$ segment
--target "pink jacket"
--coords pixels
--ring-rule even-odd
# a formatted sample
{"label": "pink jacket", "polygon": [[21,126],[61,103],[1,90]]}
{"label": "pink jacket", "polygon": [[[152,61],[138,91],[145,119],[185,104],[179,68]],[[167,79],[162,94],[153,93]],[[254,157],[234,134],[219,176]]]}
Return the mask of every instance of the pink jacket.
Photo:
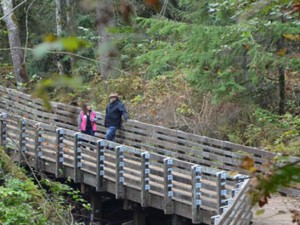
{"label": "pink jacket", "polygon": [[[83,111],[80,112],[79,121],[79,126],[81,131],[85,131],[86,129],[87,120],[87,116],[85,115],[84,115]],[[93,111],[92,110],[90,114],[90,118],[92,125],[93,132],[94,131],[96,131],[96,121],[95,123],[96,117],[96,113]]]}

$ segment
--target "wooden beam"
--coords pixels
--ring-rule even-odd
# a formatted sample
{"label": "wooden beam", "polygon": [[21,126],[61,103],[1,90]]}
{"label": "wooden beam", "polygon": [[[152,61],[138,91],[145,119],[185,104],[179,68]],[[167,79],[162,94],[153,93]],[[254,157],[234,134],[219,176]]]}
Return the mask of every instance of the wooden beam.
{"label": "wooden beam", "polygon": [[6,145],[7,137],[7,130],[6,125],[7,113],[1,113],[0,116],[0,146],[4,146]]}
{"label": "wooden beam", "polygon": [[201,180],[201,176],[202,170],[201,166],[197,165],[193,166],[192,166],[191,170],[192,174],[192,222],[195,223],[199,223],[203,222],[203,212],[200,207],[201,207],[202,204],[201,199],[201,187],[202,189]]}
{"label": "wooden beam", "polygon": [[36,171],[39,172],[41,169],[41,160],[40,160],[42,157],[42,131],[40,127],[40,123],[36,123],[34,127],[34,156],[35,154],[34,158],[35,162],[34,166]]}
{"label": "wooden beam", "polygon": [[150,197],[149,193],[150,189],[150,153],[148,152],[142,152],[141,155],[141,165],[142,169],[141,184],[141,206],[143,207],[147,207],[149,202],[149,197]]}
{"label": "wooden beam", "polygon": [[63,169],[64,155],[64,135],[65,131],[63,128],[59,128],[57,129],[56,130],[56,170],[55,174],[57,178],[60,177],[62,177],[64,173]]}
{"label": "wooden beam", "polygon": [[173,159],[169,158],[166,158],[163,160],[164,164],[164,213],[167,214],[172,214],[174,213],[174,209],[173,196],[174,195],[173,190],[173,183],[172,185],[173,178],[172,171]]}
{"label": "wooden beam", "polygon": [[115,191],[116,199],[120,199],[125,197],[124,183],[125,179],[124,174],[124,151],[123,146],[117,146],[115,149],[115,156],[116,162],[115,167],[116,168],[115,175],[116,173],[115,180]]}
{"label": "wooden beam", "polygon": [[104,163],[105,159],[105,151],[106,141],[104,140],[98,140],[97,143],[97,147],[96,172],[96,191],[98,192],[105,191],[104,181],[105,169],[104,171],[105,165]]}
{"label": "wooden beam", "polygon": [[19,157],[18,162],[20,166],[23,160],[24,160],[26,149],[26,120],[25,118],[21,118],[19,122],[19,150],[18,148],[19,153]]}
{"label": "wooden beam", "polygon": [[227,205],[227,202],[225,197],[227,192],[225,185],[226,185],[227,174],[225,171],[221,171],[216,174],[217,178],[217,211],[218,215],[221,215],[223,213],[224,209]]}
{"label": "wooden beam", "polygon": [[74,182],[76,183],[80,183],[82,179],[81,169],[82,167],[82,163],[81,158],[82,160],[81,151],[82,153],[81,146],[81,133],[78,132],[74,134]]}

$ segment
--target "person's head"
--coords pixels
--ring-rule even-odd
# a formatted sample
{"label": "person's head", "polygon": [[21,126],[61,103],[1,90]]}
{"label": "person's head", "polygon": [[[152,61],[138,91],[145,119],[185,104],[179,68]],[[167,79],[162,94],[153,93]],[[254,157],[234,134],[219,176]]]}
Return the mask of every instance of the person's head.
{"label": "person's head", "polygon": [[115,102],[118,98],[118,94],[116,93],[111,93],[109,96],[109,101],[110,103]]}
{"label": "person's head", "polygon": [[83,103],[82,106],[82,110],[84,113],[88,113],[88,110],[89,112],[92,108],[90,103]]}

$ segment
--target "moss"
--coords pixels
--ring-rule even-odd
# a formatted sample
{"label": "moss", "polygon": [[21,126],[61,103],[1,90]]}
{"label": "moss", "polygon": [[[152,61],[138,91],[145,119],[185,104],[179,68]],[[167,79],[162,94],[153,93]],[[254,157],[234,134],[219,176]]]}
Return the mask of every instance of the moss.
{"label": "moss", "polygon": [[29,194],[32,196],[32,200],[34,204],[35,207],[39,207],[43,205],[45,201],[45,200],[42,193],[26,175],[22,170],[22,169],[13,163],[9,157],[5,152],[3,148],[0,148],[0,162],[1,168],[5,174],[11,174],[14,178],[18,179],[27,183],[28,185],[27,189]]}

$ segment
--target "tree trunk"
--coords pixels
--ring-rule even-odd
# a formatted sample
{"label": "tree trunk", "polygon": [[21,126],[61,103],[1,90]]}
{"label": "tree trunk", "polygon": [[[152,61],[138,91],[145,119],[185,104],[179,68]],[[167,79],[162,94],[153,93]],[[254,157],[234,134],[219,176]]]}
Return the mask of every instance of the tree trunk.
{"label": "tree trunk", "polygon": [[285,85],[285,71],[283,66],[279,66],[278,70],[279,74],[279,114],[281,115],[285,114],[285,102],[286,98]]}
{"label": "tree trunk", "polygon": [[[76,1],[74,0],[66,0],[66,19],[68,30],[68,35],[71,36],[75,36],[76,34],[75,30],[74,17],[74,10],[76,7]],[[72,74],[72,67],[73,69],[75,62],[76,64],[76,59],[74,56],[70,56],[70,60],[68,63],[68,73],[71,74]]]}
{"label": "tree trunk", "polygon": [[[278,68],[278,72],[279,78],[278,76],[279,94],[279,104],[278,113],[281,115],[285,114],[285,103],[286,99],[285,84],[285,69],[283,65],[279,65]],[[278,51],[281,51],[284,47],[283,39],[281,38],[282,39],[278,40],[277,45]]]}
{"label": "tree trunk", "polygon": [[107,80],[111,77],[115,77],[118,75],[119,59],[119,53],[116,47],[113,43],[111,35],[107,32],[106,28],[113,27],[115,22],[113,5],[113,1],[109,0],[102,0],[97,7],[96,12],[97,32],[99,36],[99,41],[98,43],[100,51],[100,56],[99,60],[100,66],[100,72],[103,80]]}
{"label": "tree trunk", "polygon": [[[61,37],[62,35],[62,24],[63,26],[62,13],[61,0],[55,0],[56,6],[56,29],[57,37]],[[59,54],[57,54],[57,64],[58,70],[60,75],[64,74],[64,70],[63,65],[60,61],[61,59],[61,55]]]}
{"label": "tree trunk", "polygon": [[3,13],[5,15],[5,21],[8,32],[8,35],[11,54],[14,70],[16,76],[16,80],[17,84],[28,83],[29,79],[27,74],[25,65],[24,60],[24,53],[22,49],[20,37],[20,34],[17,22],[17,20],[13,12],[13,5],[12,0],[2,0],[1,2]]}

